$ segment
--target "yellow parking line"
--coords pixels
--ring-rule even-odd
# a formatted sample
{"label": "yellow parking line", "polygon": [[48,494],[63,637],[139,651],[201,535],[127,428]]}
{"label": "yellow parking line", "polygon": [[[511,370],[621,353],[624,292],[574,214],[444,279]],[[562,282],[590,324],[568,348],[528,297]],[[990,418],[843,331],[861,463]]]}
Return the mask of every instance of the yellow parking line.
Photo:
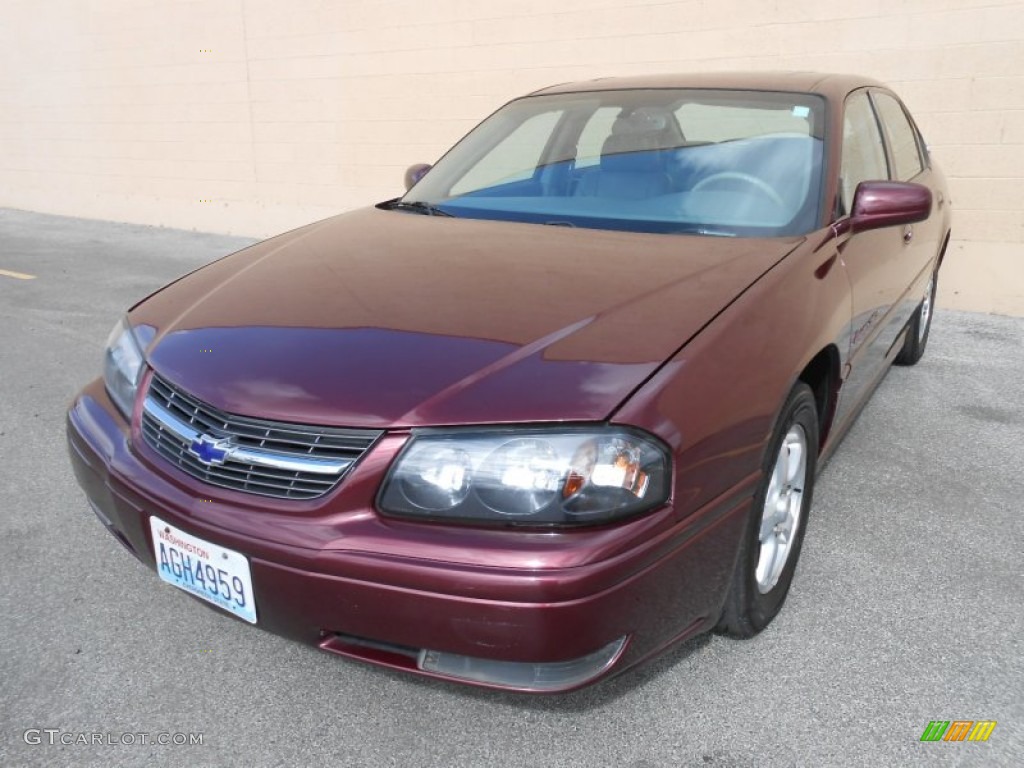
{"label": "yellow parking line", "polygon": [[26,280],[30,280],[35,279],[35,276],[28,274],[19,272],[0,269],[0,276],[5,276],[17,279]]}

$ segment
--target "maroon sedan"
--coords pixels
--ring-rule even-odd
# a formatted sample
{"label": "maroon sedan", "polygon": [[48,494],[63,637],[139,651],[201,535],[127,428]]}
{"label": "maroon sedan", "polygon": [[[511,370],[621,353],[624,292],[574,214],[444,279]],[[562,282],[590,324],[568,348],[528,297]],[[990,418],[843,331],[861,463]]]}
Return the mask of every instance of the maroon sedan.
{"label": "maroon sedan", "polygon": [[562,692],[626,669],[682,639],[712,628],[742,638],[762,630],[782,607],[798,560],[816,474],[891,363],[914,364],[927,343],[937,274],[951,230],[946,186],[912,120],[893,92],[864,78],[801,73],[645,77],[559,85],[511,102],[484,121],[435,165],[410,168],[406,196],[298,229],[233,254],[172,283],[134,306],[109,336],[104,375],[79,393],[67,417],[71,460],[95,513],[118,541],[166,581],[228,614],[337,654],[442,678],[521,691]]}

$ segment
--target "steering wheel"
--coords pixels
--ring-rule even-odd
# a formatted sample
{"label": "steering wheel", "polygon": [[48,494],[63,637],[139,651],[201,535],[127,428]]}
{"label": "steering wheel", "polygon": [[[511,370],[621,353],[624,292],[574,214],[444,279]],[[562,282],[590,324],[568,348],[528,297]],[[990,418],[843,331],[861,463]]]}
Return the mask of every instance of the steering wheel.
{"label": "steering wheel", "polygon": [[744,182],[755,188],[781,208],[786,209],[786,204],[774,188],[758,177],[746,173],[731,171],[715,173],[699,181],[691,190],[695,192],[718,181],[725,180],[735,180]]}

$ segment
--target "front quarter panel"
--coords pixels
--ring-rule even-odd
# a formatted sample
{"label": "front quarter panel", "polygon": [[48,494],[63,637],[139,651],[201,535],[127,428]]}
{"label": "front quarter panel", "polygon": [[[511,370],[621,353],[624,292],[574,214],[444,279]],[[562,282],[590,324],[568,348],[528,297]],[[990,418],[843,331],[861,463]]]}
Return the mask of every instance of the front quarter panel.
{"label": "front quarter panel", "polygon": [[613,421],[641,426],[662,437],[674,449],[676,465],[675,508],[678,515],[687,516],[735,486],[756,487],[766,443],[785,397],[807,364],[830,344],[836,345],[842,364],[846,360],[851,313],[850,286],[829,229],[819,231],[768,272],[714,319],[615,414]]}

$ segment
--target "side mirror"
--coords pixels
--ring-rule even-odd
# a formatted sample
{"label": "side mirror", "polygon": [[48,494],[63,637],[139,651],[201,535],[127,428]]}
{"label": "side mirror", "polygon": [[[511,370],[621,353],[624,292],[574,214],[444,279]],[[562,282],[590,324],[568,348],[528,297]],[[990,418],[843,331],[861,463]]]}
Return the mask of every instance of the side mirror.
{"label": "side mirror", "polygon": [[431,164],[419,163],[411,166],[405,171],[404,183],[406,191],[410,190],[432,167]]}
{"label": "side mirror", "polygon": [[860,183],[855,191],[850,220],[852,231],[856,232],[898,225],[907,225],[927,219],[932,209],[932,194],[929,188],[919,184],[887,181],[866,181]]}

